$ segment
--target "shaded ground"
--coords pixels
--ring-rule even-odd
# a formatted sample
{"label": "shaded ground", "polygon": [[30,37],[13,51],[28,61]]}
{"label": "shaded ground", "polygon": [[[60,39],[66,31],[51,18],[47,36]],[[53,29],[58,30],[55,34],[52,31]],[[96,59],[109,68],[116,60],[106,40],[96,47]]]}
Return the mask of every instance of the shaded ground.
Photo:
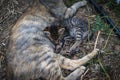
{"label": "shaded ground", "polygon": [[[83,75],[82,80],[110,80],[108,79],[115,80],[119,80],[120,76],[120,39],[118,39],[114,33],[111,34],[109,39],[105,32],[102,32],[100,36],[99,41],[97,47],[97,48],[102,49],[104,47],[105,43],[106,43],[106,48],[104,49],[104,53],[99,54],[98,56],[86,64],[87,68],[86,73]],[[0,3],[0,62],[1,62],[3,58],[2,58],[1,54],[5,54],[6,53],[8,38],[9,40],[9,34],[12,27],[12,26],[24,11],[32,4],[32,0],[22,0],[24,1],[18,0],[1,0]],[[96,38],[97,32],[95,32],[93,38],[88,42],[85,42],[81,45],[80,46],[79,54],[76,54],[72,56],[66,56],[75,59],[79,58],[81,55],[81,57],[85,55],[91,51],[92,51],[94,44],[94,42]],[[86,7],[80,8],[76,16],[81,17],[86,20],[89,20],[90,23],[92,28],[95,26],[92,26],[92,25],[94,21],[96,13],[95,13],[94,9],[91,8],[87,6]],[[120,17],[119,17],[113,12],[109,10],[106,6],[102,4],[109,15],[118,26],[120,30],[120,20],[119,22]],[[107,38],[108,40],[107,44],[106,42]],[[68,73],[68,71],[65,72]],[[0,67],[1,69],[1,64]],[[88,44],[89,43],[89,46]]]}

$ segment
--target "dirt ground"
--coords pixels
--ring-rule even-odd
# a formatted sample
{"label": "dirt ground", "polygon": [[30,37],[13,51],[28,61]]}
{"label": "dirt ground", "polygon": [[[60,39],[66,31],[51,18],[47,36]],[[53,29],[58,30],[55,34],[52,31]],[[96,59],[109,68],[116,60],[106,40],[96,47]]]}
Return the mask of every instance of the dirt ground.
{"label": "dirt ground", "polygon": [[[101,53],[93,59],[90,61],[85,65],[87,68],[86,72],[82,76],[79,80],[119,80],[120,78],[120,40],[114,33],[114,32],[109,36],[105,34],[105,32],[101,32],[98,43],[97,48],[98,48],[103,51]],[[1,0],[0,3],[0,62],[1,63],[2,63],[3,55],[6,53],[8,40],[9,39],[10,31],[12,27],[16,21],[25,11],[28,7],[32,5],[33,1],[34,0]],[[88,42],[84,41],[83,44],[80,45],[80,48],[77,54],[73,55],[66,56],[75,59],[79,58],[80,57],[84,56],[91,51],[92,51],[97,34],[97,32],[95,32],[92,39]],[[92,25],[96,15],[97,15],[93,9],[87,5],[87,6],[84,7],[79,9],[76,15],[78,17],[82,18],[86,20],[89,20],[92,29],[93,27]],[[117,19],[120,19],[120,17],[117,17],[114,12],[110,11],[103,3],[103,5],[108,14],[117,25],[119,28],[120,30],[120,21]],[[105,45],[106,44],[107,44],[104,50],[102,50]],[[1,64],[0,63],[0,69],[0,70],[1,71]],[[67,74],[68,71],[64,72]],[[107,39],[109,41],[106,43]],[[2,73],[0,72],[0,74],[1,75]],[[108,38],[109,37],[109,40]]]}

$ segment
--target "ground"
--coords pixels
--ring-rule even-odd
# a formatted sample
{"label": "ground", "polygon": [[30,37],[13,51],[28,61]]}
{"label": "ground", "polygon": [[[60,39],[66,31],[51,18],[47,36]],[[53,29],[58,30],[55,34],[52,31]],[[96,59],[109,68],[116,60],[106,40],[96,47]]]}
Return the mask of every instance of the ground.
{"label": "ground", "polygon": [[[101,32],[97,46],[102,52],[97,56],[86,64],[87,69],[83,76],[82,75],[81,80],[119,80],[120,76],[120,42],[120,38],[117,37],[114,33],[115,32],[110,32],[110,34],[106,34],[106,32],[102,31]],[[7,45],[10,33],[10,31],[12,27],[16,21],[25,11],[28,7],[32,5],[32,1],[34,0],[1,0],[0,3],[0,39],[0,63],[2,62],[3,56],[6,53],[7,49]],[[89,6],[91,5],[88,5],[84,7],[79,9],[76,15],[76,16],[81,17],[89,22],[91,26],[91,28],[94,28],[96,26],[93,26],[95,19],[96,14],[94,9]],[[94,32],[93,38],[89,41],[84,41],[83,44],[80,45],[79,49],[78,54],[77,54],[70,56],[66,56],[75,59],[79,58],[81,55],[81,57],[85,55],[91,51],[92,51],[97,34],[97,32]],[[102,3],[103,4],[99,4],[102,5],[107,13],[112,19],[115,23],[120,30],[120,16],[116,15],[116,12],[110,10],[106,5]],[[1,70],[1,64],[0,66],[0,72]],[[67,74],[68,71],[64,72]],[[70,2],[65,2],[68,3],[70,4]],[[1,71],[0,74],[2,74]]]}

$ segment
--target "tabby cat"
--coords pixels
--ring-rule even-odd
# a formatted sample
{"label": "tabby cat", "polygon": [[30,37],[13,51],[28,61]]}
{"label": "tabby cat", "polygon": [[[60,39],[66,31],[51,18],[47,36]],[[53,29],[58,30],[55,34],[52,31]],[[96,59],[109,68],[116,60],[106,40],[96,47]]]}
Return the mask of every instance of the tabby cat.
{"label": "tabby cat", "polygon": [[[80,66],[84,64],[93,57],[95,56],[97,51],[95,50],[91,53],[82,58],[77,60],[73,60],[66,58],[63,56],[59,54],[56,54],[54,51],[55,46],[54,45],[45,34],[44,30],[46,27],[50,27],[51,25],[55,20],[55,18],[50,14],[48,9],[42,4],[38,2],[37,1],[39,0],[36,0],[36,4],[37,2],[37,5],[30,9],[25,13],[24,13],[13,27],[11,33],[10,37],[9,46],[7,53],[8,61],[7,65],[7,69],[8,75],[7,73],[8,79],[9,80],[31,80],[41,78],[43,78],[47,80],[75,80],[84,72],[85,68],[86,67]],[[72,70],[74,70],[71,74],[66,77],[63,77],[62,73],[61,68]]]}
{"label": "tabby cat", "polygon": [[62,26],[66,28],[66,29],[69,33],[70,37],[74,38],[75,39],[75,43],[73,45],[70,49],[69,52],[72,53],[74,52],[76,48],[80,45],[85,37],[87,37],[88,33],[88,25],[87,21],[84,20],[80,18],[74,17],[73,18],[69,18],[65,19],[61,22]]}

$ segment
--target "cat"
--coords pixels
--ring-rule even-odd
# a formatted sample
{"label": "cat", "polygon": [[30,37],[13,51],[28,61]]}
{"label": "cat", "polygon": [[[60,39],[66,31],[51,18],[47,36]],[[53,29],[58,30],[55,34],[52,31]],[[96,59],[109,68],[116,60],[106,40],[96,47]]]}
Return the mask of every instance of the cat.
{"label": "cat", "polygon": [[69,18],[65,19],[62,21],[61,22],[62,27],[65,27],[66,29],[67,32],[68,30],[70,37],[75,39],[75,44],[74,42],[73,46],[67,51],[71,53],[71,54],[75,52],[75,50],[83,41],[88,35],[89,31],[88,30],[88,25],[87,21],[84,20],[80,18],[74,17],[73,18]]}
{"label": "cat", "polygon": [[[28,11],[21,16],[13,27],[11,31],[10,37],[8,50],[7,53],[7,76],[8,80],[31,80],[41,78],[43,78],[47,80],[75,80],[85,71],[85,67],[83,66],[82,65],[86,63],[88,61],[95,56],[97,51],[95,50],[91,53],[82,58],[77,60],[73,60],[65,57],[59,54],[56,54],[54,51],[55,46],[54,45],[45,34],[44,29],[51,26],[53,22],[55,22],[56,19],[50,14],[48,9],[42,4],[37,0],[36,0],[36,4],[33,8],[29,8]],[[74,71],[66,77],[63,77],[62,73],[61,68],[72,70]]]}
{"label": "cat", "polygon": [[64,4],[64,0],[56,0],[58,1],[54,0],[40,0],[41,3],[44,4],[47,9],[49,9],[52,14],[57,18],[62,19],[60,20],[64,19],[74,16],[74,15],[80,7],[85,6],[87,3],[87,1],[85,0],[74,3],[72,6],[68,7]]}

